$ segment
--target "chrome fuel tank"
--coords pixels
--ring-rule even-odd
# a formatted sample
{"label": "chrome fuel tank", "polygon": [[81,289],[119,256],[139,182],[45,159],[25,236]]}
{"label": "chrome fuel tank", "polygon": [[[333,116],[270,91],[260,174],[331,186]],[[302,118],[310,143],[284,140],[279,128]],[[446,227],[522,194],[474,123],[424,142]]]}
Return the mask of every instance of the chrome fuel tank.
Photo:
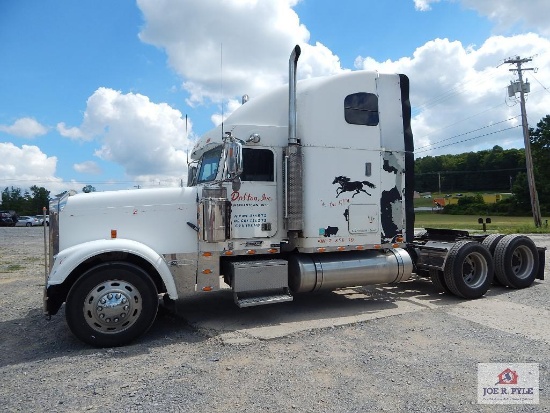
{"label": "chrome fuel tank", "polygon": [[395,283],[408,280],[413,268],[411,256],[403,249],[393,249],[385,251],[372,251],[340,252],[321,254],[300,254],[292,255],[289,259],[289,286],[293,292],[311,292],[321,290],[332,290],[336,288],[365,285]]}

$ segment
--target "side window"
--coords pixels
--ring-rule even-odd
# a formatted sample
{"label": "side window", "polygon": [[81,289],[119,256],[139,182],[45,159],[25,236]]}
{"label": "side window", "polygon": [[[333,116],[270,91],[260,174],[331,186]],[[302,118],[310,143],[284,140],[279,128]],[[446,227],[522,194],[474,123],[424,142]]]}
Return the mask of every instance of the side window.
{"label": "side window", "polygon": [[272,151],[267,149],[261,149],[243,148],[243,172],[241,176],[241,181],[274,181],[274,155]]}
{"label": "side window", "polygon": [[370,93],[361,92],[346,96],[344,103],[344,109],[345,119],[347,123],[351,124],[371,126],[375,126],[379,124],[378,101],[378,97],[374,94]]}
{"label": "side window", "polygon": [[197,177],[197,183],[207,182],[212,181],[216,178],[218,170],[222,148],[223,147],[219,146],[206,152],[202,157],[200,162],[199,171]]}

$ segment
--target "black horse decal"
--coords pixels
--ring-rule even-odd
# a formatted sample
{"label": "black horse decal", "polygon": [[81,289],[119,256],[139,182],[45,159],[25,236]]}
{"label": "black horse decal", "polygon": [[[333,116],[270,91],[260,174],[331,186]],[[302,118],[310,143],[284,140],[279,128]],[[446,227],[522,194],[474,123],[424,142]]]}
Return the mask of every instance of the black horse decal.
{"label": "black horse decal", "polygon": [[370,196],[372,195],[363,189],[364,185],[370,188],[376,188],[375,185],[368,181],[350,181],[350,178],[342,176],[337,176],[334,180],[332,184],[340,184],[336,191],[337,193],[336,198],[344,192],[348,192],[355,191],[355,193],[351,196],[353,197],[361,192],[363,192]]}

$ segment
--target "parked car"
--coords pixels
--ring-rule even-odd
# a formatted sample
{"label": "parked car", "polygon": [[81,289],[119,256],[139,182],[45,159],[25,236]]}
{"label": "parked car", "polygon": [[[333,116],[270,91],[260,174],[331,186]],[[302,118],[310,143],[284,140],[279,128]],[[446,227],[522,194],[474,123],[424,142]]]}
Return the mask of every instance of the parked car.
{"label": "parked car", "polygon": [[14,210],[3,210],[1,211],[0,212],[0,226],[5,226],[10,227],[14,226],[17,221],[17,216]]}
{"label": "parked car", "polygon": [[15,226],[25,226],[27,227],[36,226],[40,225],[38,219],[34,217],[24,216],[20,216]]}
{"label": "parked car", "polygon": [[15,222],[10,218],[12,217],[1,217],[0,220],[0,227],[11,227],[15,226]]}
{"label": "parked car", "polygon": [[[34,217],[38,220],[39,224],[37,225],[44,225],[44,216],[42,215],[37,215]],[[46,221],[45,221],[47,226],[49,226],[49,215],[46,215]]]}

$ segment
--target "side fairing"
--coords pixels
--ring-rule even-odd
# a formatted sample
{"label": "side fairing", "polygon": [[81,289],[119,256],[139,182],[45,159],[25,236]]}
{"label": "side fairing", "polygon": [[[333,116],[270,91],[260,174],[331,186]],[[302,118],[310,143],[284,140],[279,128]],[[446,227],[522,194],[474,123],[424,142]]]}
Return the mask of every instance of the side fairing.
{"label": "side fairing", "polygon": [[382,159],[382,167],[380,173],[381,192],[380,197],[381,225],[381,243],[394,242],[394,237],[404,232],[405,226],[405,199],[404,195],[405,189],[405,154],[402,152],[392,152],[386,151],[381,153]]}

